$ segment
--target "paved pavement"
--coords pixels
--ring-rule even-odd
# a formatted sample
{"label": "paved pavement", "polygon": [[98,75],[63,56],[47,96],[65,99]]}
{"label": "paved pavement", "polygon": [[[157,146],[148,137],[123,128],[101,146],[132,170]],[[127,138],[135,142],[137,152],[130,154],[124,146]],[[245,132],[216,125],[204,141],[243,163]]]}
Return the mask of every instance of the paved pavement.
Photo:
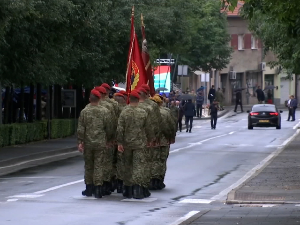
{"label": "paved pavement", "polygon": [[[98,200],[91,198],[83,198],[80,193],[84,186],[83,181],[83,160],[80,156],[27,169],[0,177],[0,224],[6,224],[17,225],[21,224],[40,225],[54,224],[59,225],[105,224],[132,225],[165,225],[170,224],[177,225],[183,222],[213,224],[228,220],[228,225],[237,220],[229,220],[238,216],[243,217],[249,214],[249,209],[253,214],[261,212],[262,217],[267,217],[266,221],[274,216],[284,214],[282,218],[299,214],[298,208],[295,204],[286,206],[275,205],[269,208],[229,205],[225,204],[228,193],[246,181],[256,172],[256,168],[261,169],[263,161],[287,143],[288,139],[296,132],[297,122],[282,121],[282,129],[278,130],[271,128],[255,128],[251,130],[247,130],[247,114],[231,112],[218,120],[217,129],[211,131],[209,121],[202,120],[195,122],[192,133],[178,133],[176,143],[171,147],[166,178],[166,189],[159,191],[153,191],[150,198],[143,200],[124,200],[121,195],[115,193]],[[283,117],[287,117],[287,112],[283,112]],[[290,223],[280,223],[283,224],[293,224],[290,219]],[[229,219],[224,220],[225,214]]]}

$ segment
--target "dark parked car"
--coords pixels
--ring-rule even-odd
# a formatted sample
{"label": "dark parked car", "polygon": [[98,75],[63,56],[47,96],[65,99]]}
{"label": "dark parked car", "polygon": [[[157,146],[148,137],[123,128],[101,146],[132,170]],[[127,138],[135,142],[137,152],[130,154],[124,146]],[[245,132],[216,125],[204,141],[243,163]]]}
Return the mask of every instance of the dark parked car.
{"label": "dark parked car", "polygon": [[246,111],[249,113],[248,118],[248,129],[253,129],[253,127],[276,127],[276,129],[281,129],[281,117],[280,113],[283,113],[277,109],[275,105],[271,104],[258,104],[253,106],[251,111]]}

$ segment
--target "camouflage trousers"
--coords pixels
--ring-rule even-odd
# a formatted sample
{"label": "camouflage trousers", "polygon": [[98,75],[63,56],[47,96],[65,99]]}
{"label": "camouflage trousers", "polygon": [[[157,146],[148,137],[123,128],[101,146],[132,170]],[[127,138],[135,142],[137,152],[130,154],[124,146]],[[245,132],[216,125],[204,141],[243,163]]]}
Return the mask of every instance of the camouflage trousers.
{"label": "camouflage trousers", "polygon": [[104,169],[104,181],[110,182],[113,175],[113,155],[114,147],[107,147],[104,153],[103,167]]}
{"label": "camouflage trousers", "polygon": [[125,186],[139,185],[144,187],[148,187],[149,183],[149,175],[147,175],[146,168],[146,160],[147,158],[146,149],[126,149],[125,147],[123,154],[124,164],[124,168],[123,181]]}
{"label": "camouflage trousers", "polygon": [[124,180],[124,175],[125,171],[124,169],[125,167],[124,160],[125,162],[124,158],[124,154],[120,152],[117,152],[117,156],[116,171],[116,175],[117,179]]}
{"label": "camouflage trousers", "polygon": [[85,184],[93,184],[97,186],[103,184],[104,178],[104,170],[103,166],[105,149],[101,149],[90,146],[85,146],[84,152],[85,170],[84,181],[85,179]]}
{"label": "camouflage trousers", "polygon": [[167,159],[169,155],[169,152],[170,146],[162,146],[154,148],[153,149],[152,165],[151,170],[151,178],[159,179],[164,180],[167,168]]}
{"label": "camouflage trousers", "polygon": [[112,154],[112,175],[111,173],[112,178],[117,176],[117,171],[118,155],[118,146],[114,146]]}

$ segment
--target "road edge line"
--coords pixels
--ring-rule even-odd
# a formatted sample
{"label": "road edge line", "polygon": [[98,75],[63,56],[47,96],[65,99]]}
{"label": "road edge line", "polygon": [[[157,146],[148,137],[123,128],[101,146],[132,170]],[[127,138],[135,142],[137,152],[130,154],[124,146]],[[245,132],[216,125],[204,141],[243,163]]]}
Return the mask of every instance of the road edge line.
{"label": "road edge line", "polygon": [[[297,130],[291,137],[284,142],[283,143],[281,147],[278,147],[276,151],[272,153],[263,160],[256,166],[247,173],[240,180],[246,179],[240,183],[237,187],[233,188],[227,195],[226,204],[232,204],[232,202],[240,202],[238,203],[233,203],[236,204],[242,204],[243,200],[235,200],[235,194],[237,190],[238,190],[247,183],[247,182],[255,177],[263,171],[279,154],[284,151],[289,144],[299,135],[300,131],[300,130]],[[236,186],[234,184],[228,188]],[[245,179],[245,177],[249,177],[247,178]],[[213,199],[215,196],[211,198]],[[246,201],[244,202],[248,202],[250,201]],[[251,175],[249,174],[254,173]],[[239,182],[238,180],[237,185]]]}

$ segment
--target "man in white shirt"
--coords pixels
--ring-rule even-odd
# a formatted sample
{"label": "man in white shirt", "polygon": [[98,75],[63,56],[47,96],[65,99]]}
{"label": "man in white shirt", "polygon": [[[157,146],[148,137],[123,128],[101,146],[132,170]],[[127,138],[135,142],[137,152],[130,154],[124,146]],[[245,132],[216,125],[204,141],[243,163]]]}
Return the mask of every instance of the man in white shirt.
{"label": "man in white shirt", "polygon": [[287,103],[288,111],[288,117],[287,121],[290,121],[290,117],[292,117],[292,111],[290,107],[290,103],[291,103],[292,96],[289,96],[289,99]]}

